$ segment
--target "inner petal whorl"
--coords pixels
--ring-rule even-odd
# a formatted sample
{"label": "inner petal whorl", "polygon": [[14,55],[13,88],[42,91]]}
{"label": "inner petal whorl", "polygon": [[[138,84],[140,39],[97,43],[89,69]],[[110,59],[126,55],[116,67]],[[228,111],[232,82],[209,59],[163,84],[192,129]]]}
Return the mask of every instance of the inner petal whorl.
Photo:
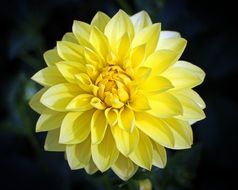
{"label": "inner petal whorl", "polygon": [[104,102],[107,107],[120,108],[124,106],[128,101],[130,96],[129,95],[129,91],[127,87],[128,82],[132,81],[131,80],[130,76],[119,66],[115,65],[112,66],[110,65],[106,67],[102,69],[102,70],[98,76],[95,81],[95,85],[98,86],[98,91],[97,96]]}

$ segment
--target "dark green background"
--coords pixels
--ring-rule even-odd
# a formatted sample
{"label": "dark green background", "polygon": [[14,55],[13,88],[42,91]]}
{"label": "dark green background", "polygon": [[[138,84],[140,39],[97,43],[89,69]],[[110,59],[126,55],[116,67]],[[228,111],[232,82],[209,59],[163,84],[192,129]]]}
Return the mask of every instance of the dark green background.
{"label": "dark green background", "polygon": [[[182,189],[209,190],[231,189],[232,185],[236,183],[237,161],[238,104],[237,87],[238,66],[237,57],[237,28],[236,12],[231,9],[235,6],[229,0],[223,1],[213,1],[201,0],[197,1],[181,0],[136,0],[132,1],[120,0],[115,1],[105,0],[92,1],[70,0],[31,1],[27,0],[9,0],[0,2],[0,65],[1,91],[0,98],[0,189],[36,189],[79,190],[90,189],[101,190],[105,187],[115,189],[137,189],[139,179],[150,178],[155,190],[178,190]],[[62,35],[71,30],[73,19],[89,22],[95,13],[100,10],[111,16],[120,8],[132,14],[144,9],[150,14],[154,22],[162,21],[162,29],[179,31],[188,41],[188,45],[182,58],[188,60],[204,69],[207,75],[204,83],[196,89],[206,101],[207,105],[206,113],[207,118],[193,126],[195,138],[193,149],[184,151],[169,151],[169,161],[165,170],[154,169],[152,174],[142,171],[138,172],[134,178],[127,183],[123,183],[110,172],[105,175],[98,173],[92,177],[85,174],[84,170],[76,171],[70,171],[62,153],[43,152],[43,143],[45,134],[35,134],[34,129],[37,116],[28,106],[29,97],[40,87],[29,79],[35,72],[44,67],[42,56],[43,52],[55,46],[55,42],[61,39]]]}

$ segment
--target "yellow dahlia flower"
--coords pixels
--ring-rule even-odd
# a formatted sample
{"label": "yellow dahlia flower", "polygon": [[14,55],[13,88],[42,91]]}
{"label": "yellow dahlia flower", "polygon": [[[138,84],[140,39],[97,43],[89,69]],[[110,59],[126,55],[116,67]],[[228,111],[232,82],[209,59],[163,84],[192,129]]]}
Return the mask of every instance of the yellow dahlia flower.
{"label": "yellow dahlia flower", "polygon": [[204,112],[205,104],[198,94],[191,89],[203,82],[205,74],[201,69],[191,63],[178,60],[186,46],[186,40],[182,38],[179,33],[170,31],[161,31],[160,23],[152,24],[151,19],[144,10],[130,17],[120,9],[112,18],[99,11],[89,24],[79,21],[74,21],[72,28],[73,32],[66,33],[61,41],[58,41],[55,48],[45,52],[44,57],[47,67],[36,73],[31,79],[45,87],[32,97],[30,104],[35,111],[41,114],[36,125],[36,132],[48,131],[45,143],[45,150],[52,151],[63,151],[71,169],[77,169],[84,168],[90,175],[98,170],[103,172],[111,168],[121,179],[126,180],[133,176],[139,167],[150,170],[153,165],[160,168],[164,167],[166,163],[166,153],[165,148],[176,149],[185,149],[191,147],[193,139],[191,124],[205,117]]}

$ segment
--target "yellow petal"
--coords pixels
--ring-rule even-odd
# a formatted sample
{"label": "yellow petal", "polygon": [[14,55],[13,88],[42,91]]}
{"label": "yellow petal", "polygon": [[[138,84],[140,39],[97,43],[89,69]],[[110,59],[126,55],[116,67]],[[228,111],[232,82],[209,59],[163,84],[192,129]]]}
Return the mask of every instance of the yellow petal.
{"label": "yellow petal", "polygon": [[[127,56],[128,56],[130,47],[130,39],[128,33],[126,33],[118,40],[120,41],[116,44],[118,45],[117,50],[117,54],[119,58],[121,61],[122,63]],[[127,65],[121,65],[125,67]]]}
{"label": "yellow petal", "polygon": [[104,103],[101,99],[97,97],[93,97],[90,102],[91,105],[95,108],[100,110],[104,110],[106,107]]}
{"label": "yellow petal", "polygon": [[103,32],[105,28],[105,26],[106,26],[110,19],[111,18],[104,13],[99,11],[93,18],[91,22],[92,27],[93,26],[97,26],[96,27]]}
{"label": "yellow petal", "polygon": [[57,50],[60,57],[64,60],[68,61],[83,62],[84,60],[83,56],[84,48],[81,46],[77,44],[71,42],[65,41],[61,41],[57,42]]}
{"label": "yellow petal", "polygon": [[188,88],[192,88],[202,83],[204,79],[205,75],[205,73],[199,68],[195,66],[182,62],[178,61],[164,72],[162,75],[169,79],[174,86],[176,90],[181,89]]}
{"label": "yellow petal", "polygon": [[141,44],[143,45],[140,45],[132,49],[130,57],[131,65],[134,69],[135,68],[138,66],[140,66],[143,61],[145,57],[145,55],[146,51],[145,53],[146,48],[145,44]]}
{"label": "yellow petal", "polygon": [[68,61],[64,61],[57,63],[59,64],[63,64],[68,65],[75,68],[80,72],[86,72],[86,66],[84,62],[80,62]]}
{"label": "yellow petal", "polygon": [[156,142],[166,147],[170,147],[174,146],[174,140],[173,135],[169,128],[168,128],[166,123],[165,123],[160,119],[153,116],[147,113],[141,113],[137,112],[136,114],[135,112],[135,122],[137,127],[143,132],[151,138]]}
{"label": "yellow petal", "polygon": [[42,89],[32,96],[32,97],[29,103],[30,107],[35,111],[40,114],[46,109],[48,108],[44,106],[40,101],[42,95],[46,92],[48,88],[42,88]]}
{"label": "yellow petal", "polygon": [[96,67],[96,66],[90,64],[86,64],[85,67],[86,67],[86,71],[88,74],[88,75],[90,78],[90,80],[91,78],[94,82],[98,76],[98,71]]}
{"label": "yellow petal", "polygon": [[104,65],[104,63],[101,57],[94,51],[88,48],[85,48],[84,54],[85,58],[85,60],[86,60],[88,64],[95,66],[97,68],[102,68]]}
{"label": "yellow petal", "polygon": [[134,77],[134,79],[135,83],[139,83],[138,84],[145,81],[150,75],[152,70],[152,69],[148,67],[142,66],[135,70]]}
{"label": "yellow petal", "polygon": [[89,135],[90,133],[90,124],[93,112],[91,109],[90,111],[82,112],[71,112],[67,113],[67,114],[63,120],[61,127],[59,142],[63,144],[75,144],[83,142]]}
{"label": "yellow petal", "polygon": [[140,133],[140,139],[138,145],[134,150],[129,156],[129,157],[133,162],[139,166],[148,170],[151,170],[152,164],[152,154],[153,148],[150,140],[146,135],[141,132]]}
{"label": "yellow petal", "polygon": [[59,144],[59,139],[60,129],[56,129],[49,131],[47,134],[45,142],[44,149],[47,151],[53,151],[60,152],[65,151],[65,145],[61,144]]}
{"label": "yellow petal", "polygon": [[179,119],[186,120],[190,120],[197,121],[201,120],[205,118],[205,115],[203,111],[198,104],[196,104],[193,100],[188,97],[184,96],[181,94],[173,92],[172,94],[179,100],[183,108],[183,115],[179,116],[175,116]]}
{"label": "yellow petal", "polygon": [[89,94],[81,94],[77,96],[70,101],[67,106],[67,109],[73,111],[85,111],[89,110],[93,108],[91,104],[90,105],[91,100],[93,97],[93,95]]}
{"label": "yellow petal", "polygon": [[182,95],[187,97],[191,99],[197,104],[198,104],[200,108],[204,109],[206,106],[205,102],[203,100],[198,93],[197,94],[194,90],[190,89],[182,89],[184,90],[180,90],[176,93],[182,94]]}
{"label": "yellow petal", "polygon": [[151,109],[149,102],[146,96],[137,93],[134,97],[133,95],[133,98],[131,102],[130,101],[129,105],[131,109],[137,112],[141,112],[146,111]]}
{"label": "yellow petal", "polygon": [[164,39],[179,38],[181,37],[180,33],[173,31],[162,31],[160,32],[160,36],[159,40]]}
{"label": "yellow petal", "polygon": [[84,167],[86,168],[84,168],[87,173],[91,175],[97,172],[98,170],[98,169],[92,159],[92,157],[91,157],[89,162],[87,166]]}
{"label": "yellow petal", "polygon": [[136,172],[138,168],[138,166],[133,163],[130,159],[126,157],[121,154],[118,157],[118,158],[114,164],[112,165],[112,169],[117,176],[121,178],[121,179],[125,181],[132,177]]}
{"label": "yellow petal", "polygon": [[121,10],[119,10],[116,15],[114,15],[108,23],[105,28],[105,34],[108,38],[111,45],[114,46],[115,46],[116,42],[126,33],[128,33],[129,38],[132,39],[134,35],[134,28],[129,16],[123,11]]}
{"label": "yellow petal", "polygon": [[110,126],[112,126],[116,125],[118,116],[118,110],[116,109],[107,108],[105,111],[105,115]]}
{"label": "yellow petal", "polygon": [[92,45],[104,60],[106,60],[108,52],[108,41],[106,37],[100,30],[95,27],[93,27],[91,32],[89,40]]}
{"label": "yellow petal", "polygon": [[70,42],[75,43],[77,44],[78,42],[76,38],[72,32],[69,32],[67,33],[63,36],[62,41],[66,41]]}
{"label": "yellow petal", "polygon": [[158,23],[156,24],[154,24],[143,29],[136,34],[131,44],[132,48],[134,48],[141,45],[145,44],[146,46],[146,55],[150,55],[155,50],[159,37],[161,25]]}
{"label": "yellow petal", "polygon": [[193,73],[197,76],[203,81],[205,77],[205,73],[202,69],[197,66],[186,61],[177,61],[175,65],[173,66],[176,68],[182,68],[188,70]]}
{"label": "yellow petal", "polygon": [[62,59],[58,54],[57,49],[53,49],[46,51],[43,55],[45,61],[48,66],[53,66],[57,63],[61,61],[62,61]]}
{"label": "yellow petal", "polygon": [[182,115],[183,113],[182,105],[181,104],[177,98],[171,94],[166,92],[153,96],[152,95],[149,99],[149,103],[151,107],[151,111],[150,109],[149,113],[157,117],[162,118],[172,117],[178,115]]}
{"label": "yellow petal", "polygon": [[78,144],[67,145],[66,148],[66,157],[68,161],[70,168],[73,170],[82,168],[88,165],[91,157],[91,142],[90,137],[88,138],[82,142]]}
{"label": "yellow petal", "polygon": [[111,126],[112,133],[118,149],[123,155],[128,156],[135,148],[138,144],[139,140],[139,133],[137,129],[135,128],[132,132],[128,132],[122,129],[117,125],[112,127]]}
{"label": "yellow petal", "polygon": [[160,76],[153,76],[155,77],[151,77],[144,82],[141,86],[141,89],[145,92],[149,94],[157,94],[168,90],[172,88],[173,88],[173,86],[169,80],[164,77]]}
{"label": "yellow petal", "polygon": [[117,86],[118,90],[117,89],[118,96],[121,102],[127,103],[126,102],[128,101],[129,97],[128,91],[127,88],[126,88],[124,83],[119,81],[116,81]]}
{"label": "yellow petal", "polygon": [[50,66],[52,67],[47,67],[37,72],[31,79],[40,84],[44,86],[52,86],[56,84],[63,83],[67,82],[66,81],[59,71],[56,66]]}
{"label": "yellow petal", "polygon": [[175,140],[174,146],[170,148],[175,149],[182,149],[191,148],[191,146],[193,142],[193,135],[191,127],[187,122],[180,120],[171,118],[169,119],[164,119],[164,120],[168,125],[168,126],[172,132]]}
{"label": "yellow petal", "polygon": [[124,130],[129,131],[127,132],[132,132],[135,126],[135,122],[134,111],[133,111],[129,108],[125,106],[124,107],[120,109],[118,116],[118,126]]}
{"label": "yellow petal", "polygon": [[49,88],[42,96],[40,100],[42,104],[51,109],[57,111],[66,111],[66,107],[73,98],[79,94],[82,93],[82,90],[77,87],[79,86],[67,83],[66,83],[64,84],[59,84]]}
{"label": "yellow petal", "polygon": [[178,55],[179,58],[182,54],[186,46],[187,42],[184,38],[169,38],[167,39],[160,39],[157,46],[156,50],[166,50],[164,49],[175,51]]}
{"label": "yellow petal", "polygon": [[76,75],[75,76],[75,77],[77,80],[78,85],[84,90],[87,92],[92,92],[92,87],[91,89],[92,85],[92,82],[88,75],[84,73],[80,73]]}
{"label": "yellow petal", "polygon": [[107,92],[106,91],[105,96],[104,102],[108,105],[113,106],[111,107],[119,109],[122,108],[124,105],[124,103],[120,101],[118,96],[115,94],[109,93],[111,92]]}
{"label": "yellow petal", "polygon": [[91,47],[91,44],[89,42],[89,38],[92,27],[93,26],[91,26],[87,23],[79,21],[74,20],[72,30],[75,36],[79,43],[80,44],[87,47]]}
{"label": "yellow petal", "polygon": [[67,63],[59,62],[61,63],[57,63],[56,65],[58,69],[61,74],[68,82],[72,83],[76,83],[75,76],[76,74],[80,72],[80,70],[76,67],[69,65],[71,64],[65,64]]}
{"label": "yellow petal", "polygon": [[96,110],[93,115],[91,121],[91,134],[92,144],[99,144],[103,139],[108,125],[107,120],[105,116],[104,111],[100,110]]}
{"label": "yellow petal", "polygon": [[154,75],[158,75],[164,71],[173,64],[177,61],[178,55],[175,51],[167,50],[159,50],[152,54],[147,58],[143,64],[143,65],[147,67],[152,68],[152,70],[151,74]]}
{"label": "yellow petal", "polygon": [[66,114],[64,113],[52,111],[48,110],[49,111],[44,111],[39,118],[36,125],[36,132],[47,131],[55,129],[60,127],[63,120]]}
{"label": "yellow petal", "polygon": [[105,135],[105,136],[100,144],[95,144],[91,146],[92,153],[92,157],[95,164],[100,171],[103,172],[107,170],[114,164],[118,157],[119,153],[117,149],[113,138],[111,132],[109,128],[108,129]]}
{"label": "yellow petal", "polygon": [[138,32],[144,28],[148,26],[152,25],[152,22],[147,12],[145,11],[141,11],[131,16],[131,19],[135,29],[135,32]]}
{"label": "yellow petal", "polygon": [[153,150],[153,157],[152,161],[153,165],[160,168],[164,168],[167,162],[167,157],[165,148],[159,144],[153,141],[152,140]]}

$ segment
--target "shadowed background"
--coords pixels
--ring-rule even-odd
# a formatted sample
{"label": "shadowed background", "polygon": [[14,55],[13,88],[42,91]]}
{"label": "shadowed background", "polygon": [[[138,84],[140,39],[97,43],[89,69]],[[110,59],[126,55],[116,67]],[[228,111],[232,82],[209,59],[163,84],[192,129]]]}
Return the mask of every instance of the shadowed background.
{"label": "shadowed background", "polygon": [[[172,0],[136,0],[132,1],[120,0],[115,1],[105,0],[94,1],[90,0],[51,0],[47,1],[10,0],[0,3],[0,40],[0,76],[1,80],[0,105],[0,189],[56,189],[60,190],[89,189],[101,190],[106,189],[138,189],[138,180],[150,177],[155,190],[174,190],[193,189],[197,190],[230,189],[236,179],[234,175],[238,168],[237,160],[238,102],[236,90],[238,74],[237,51],[237,29],[235,29],[235,13],[232,9],[233,5],[228,1],[221,3],[202,0],[196,1],[182,0],[178,1]],[[98,173],[93,176],[86,175],[84,171],[70,171],[62,153],[45,152],[43,148],[45,133],[35,134],[34,129],[38,115],[31,110],[28,105],[29,99],[40,87],[29,79],[34,73],[45,66],[42,55],[45,51],[54,47],[57,40],[60,40],[64,33],[71,31],[73,20],[78,20],[89,22],[99,9],[110,16],[114,15],[120,7],[129,14],[133,14],[141,10],[146,10],[151,16],[153,22],[162,22],[162,29],[179,31],[183,37],[189,41],[182,58],[187,60],[201,67],[206,73],[205,82],[196,89],[204,99],[207,105],[206,112],[207,118],[203,121],[196,123],[193,127],[195,139],[193,148],[185,151],[169,151],[169,159],[167,167],[163,170],[153,169],[153,173],[141,171],[128,183],[124,183],[116,178],[112,173],[102,174]]]}

